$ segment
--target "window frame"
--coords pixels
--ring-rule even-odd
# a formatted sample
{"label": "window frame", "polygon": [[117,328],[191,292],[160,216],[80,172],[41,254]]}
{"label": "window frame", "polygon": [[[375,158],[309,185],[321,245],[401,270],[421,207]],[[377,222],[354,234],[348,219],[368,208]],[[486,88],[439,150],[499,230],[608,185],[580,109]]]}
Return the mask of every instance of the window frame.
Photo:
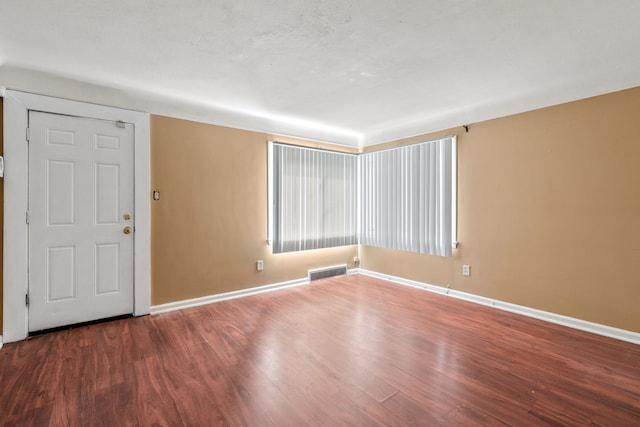
{"label": "window frame", "polygon": [[[451,256],[451,250],[458,247],[457,207],[457,135],[447,135],[442,137],[361,153],[365,156],[379,156],[370,163],[365,163],[365,158],[361,156],[361,193],[362,225],[360,229],[360,244],[434,255]],[[406,205],[427,206],[433,210],[442,205],[443,200],[449,201],[450,205],[445,207],[450,215],[450,249],[445,247],[440,236],[422,240],[417,243],[412,240],[416,233],[412,219],[420,208]],[[431,186],[436,185],[439,189],[437,195],[430,200],[430,192],[420,193],[420,199],[411,198],[407,204],[406,200],[413,195],[415,184],[421,179],[415,176],[416,171],[431,171],[422,161],[436,162],[436,176],[422,182]],[[420,145],[424,151],[419,151],[420,159],[412,174],[404,174],[403,166],[415,167],[414,158],[409,151]],[[431,227],[435,226],[435,234],[447,229],[448,224],[443,224],[436,213],[435,222],[427,221],[422,225]],[[425,153],[427,144],[449,142],[450,148],[444,146],[437,148],[437,154]],[[409,229],[409,233],[395,233],[397,227]],[[381,205],[390,206],[400,206],[395,209],[380,209]],[[398,213],[404,210],[405,215],[399,218]],[[380,156],[381,152],[390,152],[387,156]],[[392,227],[386,227],[384,223],[394,223]],[[372,225],[374,231],[363,229]],[[444,163],[449,155],[451,164]],[[436,205],[424,203],[428,201],[435,201]],[[448,179],[450,188],[444,188]],[[426,177],[432,173],[420,173]],[[443,176],[449,171],[452,176]],[[384,164],[374,166],[377,161]],[[370,211],[371,206],[378,208]]]}
{"label": "window frame", "polygon": [[[357,153],[305,146],[301,145],[281,142],[272,140],[267,142],[267,205],[267,243],[272,249],[272,254],[299,252],[307,250],[325,249],[359,244],[359,220],[358,216],[359,194],[359,162]],[[352,172],[354,180],[353,184],[353,201],[351,210],[349,214],[353,215],[352,222],[353,235],[350,234],[341,236],[321,236],[315,240],[325,242],[331,239],[343,239],[347,240],[353,237],[353,242],[334,245],[321,244],[317,247],[309,247],[293,250],[276,250],[276,221],[281,220],[276,215],[276,201],[277,192],[275,188],[276,182],[275,173],[276,175],[274,145],[321,153],[329,153],[344,156],[353,157],[355,161]],[[308,244],[314,239],[300,239],[302,245]],[[322,184],[323,196],[326,194],[325,183]],[[283,249],[282,242],[278,248]],[[323,216],[322,223],[327,218]],[[326,174],[322,176],[326,179]]]}
{"label": "window frame", "polygon": [[[363,217],[364,213],[362,203],[363,184],[362,175],[362,155],[376,152],[406,148],[415,145],[426,144],[451,139],[451,163],[450,167],[451,173],[451,248],[455,250],[458,246],[457,201],[457,135],[447,135],[441,137],[383,149],[370,151],[366,153],[352,153],[280,142],[273,140],[267,142],[267,205],[267,244],[273,248],[275,218],[274,213],[274,159],[273,148],[274,144],[296,147],[301,149],[323,151],[354,156],[356,157],[356,189],[355,194],[357,199],[355,204],[356,216],[356,244],[361,245]],[[302,249],[294,251],[272,252],[277,253],[299,252],[308,249]],[[343,245],[329,246],[323,248],[339,247]]]}

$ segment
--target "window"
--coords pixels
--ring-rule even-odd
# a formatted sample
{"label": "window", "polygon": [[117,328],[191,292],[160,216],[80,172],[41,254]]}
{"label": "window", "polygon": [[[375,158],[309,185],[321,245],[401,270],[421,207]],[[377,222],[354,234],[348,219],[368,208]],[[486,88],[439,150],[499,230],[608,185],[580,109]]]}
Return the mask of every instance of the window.
{"label": "window", "polygon": [[361,207],[362,213],[360,243],[365,245],[376,246],[435,255],[450,256],[452,248],[456,243],[456,143],[455,136],[437,140],[367,153],[361,155]]}
{"label": "window", "polygon": [[273,142],[269,142],[269,237],[274,253],[279,253],[357,244],[357,155],[303,147]]}

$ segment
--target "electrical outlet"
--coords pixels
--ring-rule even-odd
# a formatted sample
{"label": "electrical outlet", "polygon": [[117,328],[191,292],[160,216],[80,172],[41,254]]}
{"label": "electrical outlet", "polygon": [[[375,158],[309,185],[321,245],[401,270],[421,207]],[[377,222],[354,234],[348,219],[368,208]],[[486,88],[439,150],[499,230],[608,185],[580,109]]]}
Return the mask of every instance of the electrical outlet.
{"label": "electrical outlet", "polygon": [[463,277],[464,276],[470,276],[470,265],[463,265],[462,270]]}
{"label": "electrical outlet", "polygon": [[263,260],[258,260],[256,263],[256,267],[257,271],[262,271],[264,267],[263,262]]}
{"label": "electrical outlet", "polygon": [[353,258],[353,262],[356,264],[360,262],[360,260],[358,256],[354,256]]}

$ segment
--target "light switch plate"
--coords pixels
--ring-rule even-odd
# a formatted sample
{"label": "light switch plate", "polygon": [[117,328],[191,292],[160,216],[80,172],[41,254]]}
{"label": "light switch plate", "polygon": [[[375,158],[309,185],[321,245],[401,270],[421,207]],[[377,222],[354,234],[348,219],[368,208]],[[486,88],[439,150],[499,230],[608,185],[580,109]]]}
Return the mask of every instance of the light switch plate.
{"label": "light switch plate", "polygon": [[463,276],[470,276],[470,265],[463,265],[462,272]]}

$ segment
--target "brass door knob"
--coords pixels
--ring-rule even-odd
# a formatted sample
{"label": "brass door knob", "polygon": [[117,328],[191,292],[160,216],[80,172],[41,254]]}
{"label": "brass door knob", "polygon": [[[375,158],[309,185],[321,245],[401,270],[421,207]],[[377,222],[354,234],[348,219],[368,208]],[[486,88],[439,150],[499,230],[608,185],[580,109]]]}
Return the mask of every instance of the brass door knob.
{"label": "brass door knob", "polygon": [[128,226],[124,228],[123,231],[124,234],[130,234],[132,232],[132,228]]}

